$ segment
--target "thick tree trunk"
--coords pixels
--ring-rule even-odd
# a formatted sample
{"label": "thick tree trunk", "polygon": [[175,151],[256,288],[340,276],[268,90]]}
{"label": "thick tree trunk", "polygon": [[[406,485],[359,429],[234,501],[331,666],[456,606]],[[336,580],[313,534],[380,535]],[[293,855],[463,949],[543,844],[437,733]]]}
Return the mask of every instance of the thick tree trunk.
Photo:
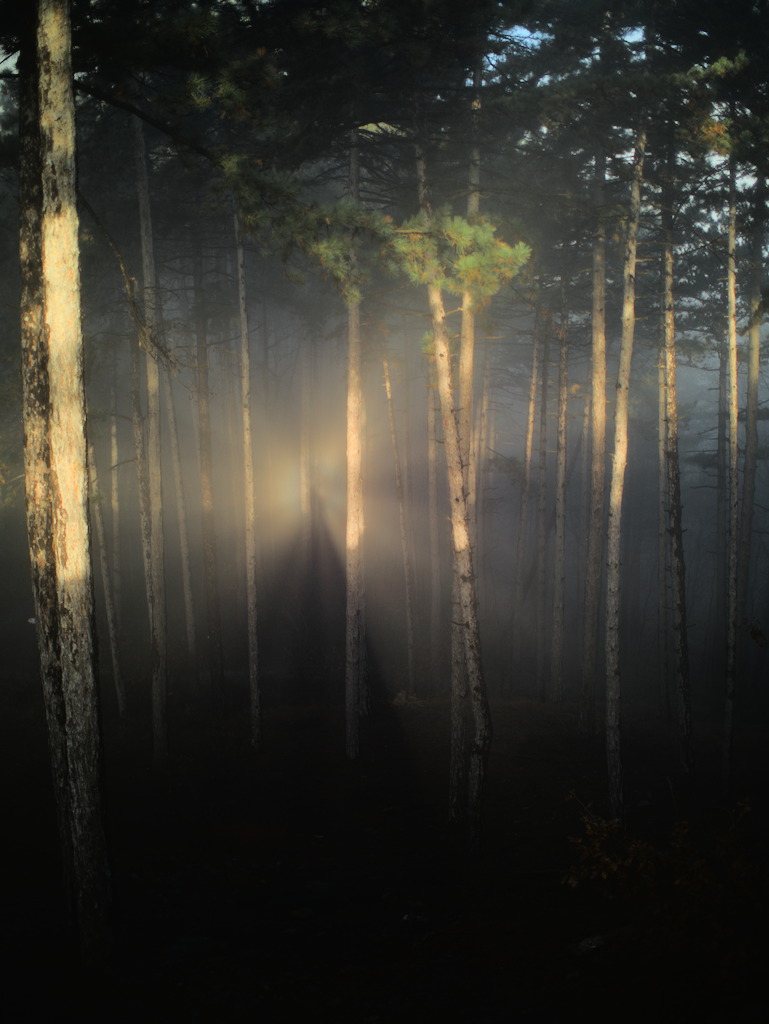
{"label": "thick tree trunk", "polygon": [[613,457],[608,511],[606,613],[606,742],[610,809],[614,817],[621,818],[623,813],[622,771],[620,744],[620,650],[621,520],[628,447],[628,409],[630,378],[635,326],[635,281],[643,167],[646,144],[646,132],[641,128],[636,139],[624,258],[624,276],[621,349],[617,383]]}
{"label": "thick tree trunk", "polygon": [[657,623],[658,687],[660,707],[668,717],[670,713],[669,688],[668,586],[669,546],[668,524],[669,480],[667,462],[667,386],[665,336],[663,330],[661,334],[661,345],[658,360],[658,473],[657,516],[658,531],[657,586]]}
{"label": "thick tree trunk", "polygon": [[251,745],[257,751],[261,746],[261,696],[260,692],[257,623],[257,560],[253,444],[251,418],[251,380],[245,254],[237,211],[234,220],[236,247],[239,310],[240,318],[240,364],[243,447],[245,552],[248,649],[249,665],[249,698]]}
{"label": "thick tree trunk", "polygon": [[[88,485],[85,402],[80,307],[78,223],[75,192],[75,132],[68,0],[40,0],[37,12],[37,101],[33,97],[29,79],[25,84],[22,127],[22,193],[21,259],[23,272],[22,321],[25,438],[33,449],[25,457],[29,530],[45,696],[47,708],[65,871],[78,928],[81,959],[87,968],[104,964],[110,953],[110,886],[101,807],[101,746],[99,725],[90,540],[87,505]],[[34,296],[43,305],[34,311],[29,304]]]}
{"label": "thick tree trunk", "polygon": [[606,329],[605,306],[606,272],[606,224],[604,208],[604,186],[607,160],[600,144],[595,158],[594,199],[596,211],[596,224],[593,242],[593,274],[591,373],[591,459],[588,540],[586,563],[582,656],[582,687],[580,711],[580,724],[583,731],[594,731],[595,725],[598,636],[600,598],[604,559],[605,472],[606,446]]}
{"label": "thick tree trunk", "polygon": [[166,759],[168,751],[167,713],[167,638],[164,551],[161,429],[160,418],[160,361],[158,343],[159,316],[149,186],[142,122],[135,116],[133,121],[142,260],[145,367],[146,372],[147,410],[146,467],[149,496],[150,542],[150,570],[152,578],[152,603],[150,607],[152,659],[151,672],[152,686],[153,755],[157,763]]}
{"label": "thick tree trunk", "polygon": [[23,42],[19,62],[20,86],[19,130],[20,140],[19,185],[20,191],[21,349],[26,517],[38,649],[66,896],[75,915],[75,886],[72,841],[71,802],[67,754],[65,707],[59,645],[56,573],[52,540],[52,504],[50,480],[48,345],[44,324],[41,235],[42,197],[38,81],[34,24],[30,24],[28,35]]}

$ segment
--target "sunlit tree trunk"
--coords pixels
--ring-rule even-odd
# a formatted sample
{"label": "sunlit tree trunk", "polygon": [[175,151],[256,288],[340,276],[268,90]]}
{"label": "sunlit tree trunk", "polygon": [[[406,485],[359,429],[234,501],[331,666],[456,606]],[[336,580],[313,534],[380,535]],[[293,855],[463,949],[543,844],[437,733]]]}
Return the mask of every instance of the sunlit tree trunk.
{"label": "sunlit tree trunk", "polygon": [[195,310],[198,432],[202,536],[206,614],[207,655],[202,661],[204,691],[218,703],[223,697],[223,669],[218,561],[216,540],[209,374],[207,333],[208,323],[206,312],[202,252],[197,245],[193,262],[193,283]]}
{"label": "sunlit tree trunk", "polygon": [[80,323],[80,285],[78,227],[75,191],[75,133],[69,2],[65,0],[40,0],[37,9],[35,54],[37,74],[22,54],[21,179],[22,352],[27,516],[39,645],[65,878],[78,931],[81,960],[86,968],[104,964],[110,954],[110,887],[101,806],[101,746],[99,726],[90,541],[87,504],[88,484],[82,337]]}
{"label": "sunlit tree trunk", "polygon": [[[477,849],[480,842],[481,813],[492,727],[482,663],[475,576],[467,498],[458,421],[456,411],[449,336],[442,293],[437,284],[429,283],[427,289],[433,337],[433,348],[446,460],[451,517],[452,548],[454,572],[458,578],[457,589],[469,703],[473,729],[469,744],[467,796],[465,818],[469,848]],[[417,148],[417,176],[421,210],[429,212],[426,181],[426,163],[423,149]]]}
{"label": "sunlit tree trunk", "polygon": [[624,276],[622,320],[622,334],[616,396],[614,444],[608,512],[606,610],[606,742],[610,809],[614,817],[621,818],[623,811],[622,768],[620,745],[620,649],[621,519],[628,446],[628,411],[630,376],[635,328],[635,279],[637,259],[637,242],[641,202],[641,189],[647,132],[641,128],[636,139],[623,268]]}
{"label": "sunlit tree trunk", "polygon": [[164,761],[168,752],[167,713],[167,635],[164,555],[161,429],[160,418],[160,359],[158,343],[159,314],[148,175],[142,122],[134,116],[133,121],[142,260],[145,367],[146,373],[147,405],[146,469],[149,494],[150,541],[150,570],[152,578],[152,602],[150,607],[153,749],[155,761]]}
{"label": "sunlit tree trunk", "polygon": [[[359,722],[361,714],[362,676],[365,660],[363,655],[364,635],[362,548],[363,512],[362,438],[363,430],[363,403],[361,371],[360,299],[356,296],[348,299],[347,406],[346,451],[347,463],[346,560],[346,631],[345,652],[346,753],[349,758],[357,758],[359,751]],[[357,139],[354,132],[351,139],[349,180],[351,197],[357,201],[359,197],[359,172]],[[355,261],[355,254],[351,250],[351,261]]]}
{"label": "sunlit tree trunk", "polygon": [[240,364],[243,449],[245,553],[248,651],[249,665],[249,700],[251,745],[256,750],[261,748],[261,696],[260,692],[257,623],[257,567],[256,514],[253,447],[251,416],[251,380],[245,254],[238,216],[236,211],[234,222],[236,246],[239,310],[240,318]]}
{"label": "sunlit tree trunk", "polygon": [[751,558],[753,547],[752,540],[755,498],[758,443],[758,393],[760,366],[760,332],[762,316],[763,255],[765,228],[766,178],[760,172],[755,187],[754,212],[751,245],[751,271],[750,278],[745,417],[745,447],[743,460],[742,511],[739,530],[737,618],[738,624],[746,623]]}
{"label": "sunlit tree trunk", "polygon": [[733,748],[734,713],[737,667],[738,575],[739,512],[738,447],[738,372],[736,282],[736,162],[733,155],[730,159],[729,214],[727,241],[727,300],[728,420],[728,490],[729,500],[726,647],[726,672],[722,774],[722,786],[727,792],[731,784]]}
{"label": "sunlit tree trunk", "polygon": [[402,557],[404,576],[407,653],[407,695],[413,698],[415,691],[415,646],[413,612],[413,578],[408,537],[405,499],[399,447],[394,413],[390,370],[387,358],[382,359],[386,400],[395,468],[396,493],[398,504]]}
{"label": "sunlit tree trunk", "polygon": [[583,620],[582,681],[580,723],[582,730],[591,731],[595,728],[595,707],[599,614],[604,547],[606,429],[606,329],[605,306],[606,274],[606,217],[604,209],[604,187],[606,171],[606,156],[599,143],[595,159],[594,194],[596,223],[593,241],[592,289],[591,398],[591,461],[588,533]]}

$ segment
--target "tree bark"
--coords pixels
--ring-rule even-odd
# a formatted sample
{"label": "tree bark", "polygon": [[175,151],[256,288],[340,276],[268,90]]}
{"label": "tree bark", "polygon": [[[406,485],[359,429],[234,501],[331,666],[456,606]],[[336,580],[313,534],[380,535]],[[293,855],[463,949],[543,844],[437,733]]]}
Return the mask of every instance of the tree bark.
{"label": "tree bark", "polygon": [[[25,434],[33,450],[25,456],[28,519],[42,671],[47,710],[66,880],[71,887],[70,904],[75,911],[81,960],[85,967],[101,966],[108,960],[111,943],[109,870],[101,807],[101,763],[90,538],[87,506],[88,484],[83,348],[80,320],[80,285],[78,223],[75,188],[75,115],[72,82],[70,14],[68,0],[39,0],[36,27],[36,100],[31,81],[25,82],[22,127],[22,203],[21,254],[23,272],[22,317]],[[35,311],[28,304],[35,295],[41,304]]]}

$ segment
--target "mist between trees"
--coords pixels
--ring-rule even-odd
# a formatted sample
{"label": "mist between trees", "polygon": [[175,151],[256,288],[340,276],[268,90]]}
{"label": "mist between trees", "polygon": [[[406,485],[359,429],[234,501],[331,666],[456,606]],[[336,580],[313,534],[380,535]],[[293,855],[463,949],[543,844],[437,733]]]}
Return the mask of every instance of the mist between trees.
{"label": "mist between trees", "polygon": [[[359,755],[358,721],[385,701],[444,701],[451,721],[450,814],[477,849],[495,703],[524,700],[561,702],[584,732],[607,731],[608,813],[623,816],[620,707],[659,719],[680,736],[682,789],[697,770],[697,728],[723,731],[721,785],[728,793],[743,731],[766,718],[765,370],[762,363],[767,149],[766,6],[763,2],[715,3],[492,4],[227,2],[127,4],[113,2],[72,5],[84,383],[91,467],[89,505],[100,659],[98,693],[108,722],[129,717],[152,730],[155,762],[166,761],[184,708],[238,711],[254,749],[267,743],[263,709],[293,702],[340,705],[349,757]],[[22,212],[36,209],[42,114],[24,106],[24,74],[38,81],[39,51],[16,5],[3,4],[3,45],[20,63],[3,81],[2,286],[4,315],[0,446],[7,648],[20,666],[32,663],[27,618],[43,622],[56,657],[63,597],[31,596],[21,540],[24,512],[16,238],[20,184]],[[38,372],[44,373],[57,339],[50,333]],[[33,124],[33,153],[24,149],[24,119]],[[69,554],[62,550],[52,571],[60,581]],[[46,260],[21,275],[28,290]]]}

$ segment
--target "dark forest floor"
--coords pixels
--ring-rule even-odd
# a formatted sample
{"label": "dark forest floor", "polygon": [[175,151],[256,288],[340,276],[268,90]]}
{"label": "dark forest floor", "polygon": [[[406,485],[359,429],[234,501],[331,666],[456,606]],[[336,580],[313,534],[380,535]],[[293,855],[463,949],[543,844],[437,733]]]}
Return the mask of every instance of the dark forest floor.
{"label": "dark forest floor", "polygon": [[[743,757],[739,787],[752,806],[731,834],[735,811],[712,800],[717,761],[706,736],[698,737],[704,754],[698,787],[684,810],[677,780],[675,748],[630,718],[625,729],[628,822],[625,837],[605,826],[603,744],[578,737],[572,710],[523,701],[497,703],[483,854],[470,860],[447,828],[448,709],[442,703],[382,703],[363,724],[360,760],[345,759],[342,709],[324,704],[265,707],[263,752],[251,754],[237,705],[220,716],[193,715],[171,700],[173,754],[163,771],[152,771],[147,735],[106,722],[106,803],[115,895],[116,941],[113,974],[98,980],[78,977],[61,909],[56,840],[40,702],[30,682],[7,685],[2,700],[4,854],[2,996],[7,1020],[342,1022],[438,1021],[497,1022],[566,1022],[580,1020],[756,1021],[769,1019],[765,750]],[[691,822],[688,832],[670,833],[682,818]]]}

